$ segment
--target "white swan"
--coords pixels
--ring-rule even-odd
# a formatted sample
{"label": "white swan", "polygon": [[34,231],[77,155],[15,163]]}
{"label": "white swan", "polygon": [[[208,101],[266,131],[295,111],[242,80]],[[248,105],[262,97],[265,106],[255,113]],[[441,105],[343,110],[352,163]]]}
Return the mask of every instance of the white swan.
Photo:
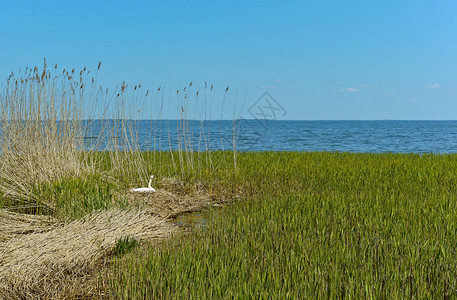
{"label": "white swan", "polygon": [[150,178],[148,185],[148,187],[136,188],[130,189],[130,192],[134,192],[145,193],[155,192],[156,190],[151,186],[154,175],[151,175]]}

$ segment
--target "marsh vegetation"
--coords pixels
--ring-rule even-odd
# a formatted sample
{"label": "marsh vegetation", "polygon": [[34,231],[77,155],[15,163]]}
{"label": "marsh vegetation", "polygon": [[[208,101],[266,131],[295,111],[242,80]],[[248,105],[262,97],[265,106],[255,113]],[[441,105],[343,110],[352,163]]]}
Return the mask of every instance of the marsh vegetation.
{"label": "marsh vegetation", "polygon": [[[44,67],[25,70],[24,74],[11,76],[0,93],[2,123],[0,143],[0,200],[0,292],[3,298],[112,298],[137,299],[265,297],[282,298],[420,298],[455,297],[457,272],[455,246],[457,242],[457,155],[263,152],[212,151],[209,132],[189,125],[189,92],[177,90],[179,144],[176,150],[161,144],[147,151],[139,151],[135,125],[127,120],[136,119],[135,110],[152,94],[160,111],[153,116],[159,118],[164,97],[142,90],[140,86],[128,87],[124,82],[111,94],[97,84],[97,73],[92,75],[87,69],[69,71]],[[174,224],[175,218],[192,211],[205,211],[205,225],[188,228]],[[150,174],[155,174],[156,193],[138,195],[127,192],[132,187],[146,185]],[[99,118],[108,125],[94,136],[90,112],[104,112]],[[84,136],[94,137],[105,150],[84,148]],[[199,147],[189,144],[195,131],[203,131]],[[193,92],[195,102],[202,105],[197,112],[205,110],[208,102]],[[169,129],[153,127],[152,132]]]}
{"label": "marsh vegetation", "polygon": [[207,217],[208,223],[180,239],[171,239],[159,247],[152,247],[146,251],[141,249],[115,261],[110,281],[111,288],[122,298],[142,298],[145,294],[152,298],[261,298],[265,297],[280,298],[430,298],[455,297],[457,268],[455,251],[457,220],[456,186],[457,182],[457,155],[313,153],[266,153],[239,153],[236,172],[219,183],[223,189],[232,191],[241,200],[223,208],[211,209]]}

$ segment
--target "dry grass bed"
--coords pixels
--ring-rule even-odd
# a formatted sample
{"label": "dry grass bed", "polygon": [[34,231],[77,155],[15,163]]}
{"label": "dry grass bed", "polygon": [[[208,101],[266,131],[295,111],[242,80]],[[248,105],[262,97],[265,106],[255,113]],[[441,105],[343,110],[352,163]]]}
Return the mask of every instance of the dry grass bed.
{"label": "dry grass bed", "polygon": [[162,188],[153,193],[127,193],[120,197],[126,197],[129,204],[134,207],[139,207],[145,210],[149,213],[158,216],[171,219],[184,213],[202,210],[214,204],[215,202],[214,198],[205,191],[202,186],[198,183],[194,186],[189,187],[181,181],[171,178],[164,178],[161,182]]}
{"label": "dry grass bed", "polygon": [[197,193],[190,195],[181,196],[165,190],[158,190],[154,193],[147,193],[143,194],[135,193],[129,193],[126,195],[128,203],[134,207],[140,207],[151,214],[165,218],[173,218],[184,213],[189,212],[198,211],[206,208],[212,204],[211,198],[206,195],[201,193]]}
{"label": "dry grass bed", "polygon": [[0,209],[0,243],[11,239],[17,236],[29,233],[35,232],[39,232],[48,230],[57,222],[52,216],[36,215],[24,214],[11,212],[4,209]]}
{"label": "dry grass bed", "polygon": [[139,240],[147,240],[164,238],[177,229],[162,218],[149,215],[141,211],[125,211],[115,209],[94,213],[84,218],[52,229],[52,230],[21,235],[5,242],[0,243],[0,294],[3,299],[53,299],[67,297],[72,294],[75,298],[101,297],[100,292],[96,288],[93,278],[94,268],[101,259],[108,256],[112,251],[116,241],[123,237],[129,236]]}

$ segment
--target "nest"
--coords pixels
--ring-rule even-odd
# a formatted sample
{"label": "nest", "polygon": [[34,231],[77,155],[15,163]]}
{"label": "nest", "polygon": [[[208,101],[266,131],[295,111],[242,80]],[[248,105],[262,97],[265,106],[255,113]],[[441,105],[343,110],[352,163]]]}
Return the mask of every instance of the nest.
{"label": "nest", "polygon": [[160,182],[164,189],[159,189],[155,192],[151,193],[138,193],[130,192],[124,195],[120,195],[120,197],[125,197],[130,205],[134,207],[138,207],[146,211],[151,214],[165,218],[174,218],[184,213],[203,210],[214,203],[212,197],[208,195],[201,185],[197,183],[195,186],[186,186],[183,182],[173,178],[165,178]]}

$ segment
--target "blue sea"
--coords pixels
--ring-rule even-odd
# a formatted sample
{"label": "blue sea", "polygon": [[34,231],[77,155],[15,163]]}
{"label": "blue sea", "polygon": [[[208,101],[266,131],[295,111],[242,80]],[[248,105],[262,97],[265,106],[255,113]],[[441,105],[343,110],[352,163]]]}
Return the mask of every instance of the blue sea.
{"label": "blue sea", "polygon": [[[402,153],[450,153],[457,152],[457,121],[316,121],[278,121],[266,120],[206,121],[190,120],[186,121],[168,120],[142,120],[140,121],[131,121],[130,125],[136,134],[136,138],[141,150],[152,150],[187,149],[191,148],[195,151],[214,150],[231,150],[235,147],[237,151],[313,151],[364,152],[381,153],[385,152]],[[96,121],[86,139],[86,147],[91,148],[91,136],[99,135],[100,127]],[[103,149],[103,143],[96,146]]]}

